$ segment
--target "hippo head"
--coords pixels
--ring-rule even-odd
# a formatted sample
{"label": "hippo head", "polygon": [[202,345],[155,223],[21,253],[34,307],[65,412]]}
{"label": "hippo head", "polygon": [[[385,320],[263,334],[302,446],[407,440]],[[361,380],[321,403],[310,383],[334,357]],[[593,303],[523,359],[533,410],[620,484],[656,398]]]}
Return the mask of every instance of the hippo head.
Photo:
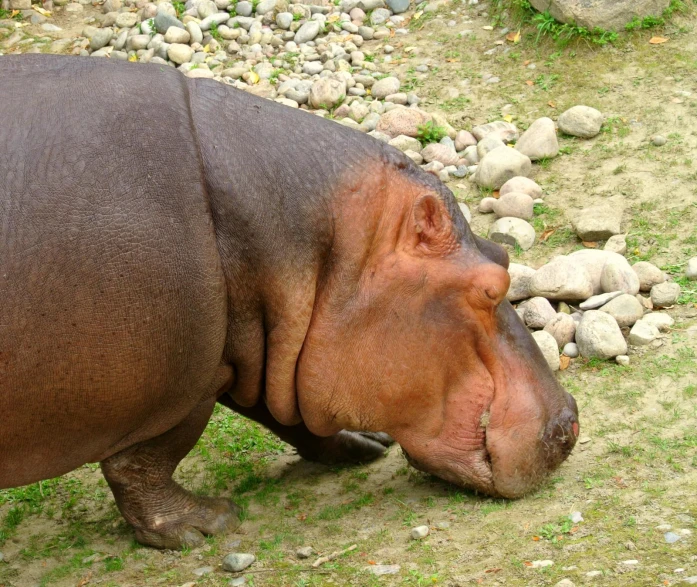
{"label": "hippo head", "polygon": [[575,399],[561,388],[536,344],[506,298],[509,283],[507,254],[503,248],[474,236],[449,190],[433,177],[405,164],[379,168],[359,185],[349,184],[333,211],[336,229],[330,257],[319,279],[311,321],[298,362],[296,376],[298,406],[306,425],[318,435],[329,435],[341,429],[385,431],[399,443],[413,466],[460,486],[472,488],[492,496],[518,497],[533,489],[570,454],[580,430]]}

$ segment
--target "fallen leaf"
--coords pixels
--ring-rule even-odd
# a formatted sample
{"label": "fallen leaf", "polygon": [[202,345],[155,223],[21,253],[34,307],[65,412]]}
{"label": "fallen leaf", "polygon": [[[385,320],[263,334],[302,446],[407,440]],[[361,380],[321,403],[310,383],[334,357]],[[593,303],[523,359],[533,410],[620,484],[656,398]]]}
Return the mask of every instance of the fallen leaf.
{"label": "fallen leaf", "polygon": [[677,104],[682,104],[683,102],[683,100],[679,98],[673,98],[672,97],[671,102]]}
{"label": "fallen leaf", "polygon": [[76,587],[83,587],[89,583],[92,577],[92,572],[89,572],[88,574],[77,583]]}
{"label": "fallen leaf", "polygon": [[531,60],[527,60],[523,62],[523,66],[527,67],[531,62]]}
{"label": "fallen leaf", "polygon": [[503,45],[506,43],[502,40],[499,40],[494,43],[496,45]]}
{"label": "fallen leaf", "polygon": [[417,20],[422,16],[423,12],[421,11],[417,11],[413,16],[413,20]]}
{"label": "fallen leaf", "polygon": [[307,513],[302,513],[298,515],[297,518],[300,521],[305,521],[307,518]]}
{"label": "fallen leaf", "polygon": [[249,77],[248,83],[254,84],[258,83],[260,79],[258,74],[256,72],[252,71],[251,70]]}
{"label": "fallen leaf", "polygon": [[525,82],[528,86],[532,86],[534,82],[532,80],[528,80]]}
{"label": "fallen leaf", "polygon": [[489,569],[487,569],[486,568],[485,573],[496,573],[501,571],[503,569],[499,568],[493,568]]}
{"label": "fallen leaf", "polygon": [[500,191],[497,190],[492,192],[492,197],[496,198],[497,200],[500,196]]}
{"label": "fallen leaf", "polygon": [[504,116],[503,115],[503,120],[510,123],[513,119],[513,116],[509,114]]}
{"label": "fallen leaf", "polygon": [[13,18],[19,14],[20,14],[20,11],[18,10],[13,10],[11,13],[11,18]]}
{"label": "fallen leaf", "polygon": [[37,6],[32,6],[32,8],[40,14],[47,17],[50,17],[52,13],[49,11]]}
{"label": "fallen leaf", "polygon": [[560,358],[560,370],[564,371],[565,370],[569,367],[571,358],[565,355],[561,355]]}
{"label": "fallen leaf", "polygon": [[135,54],[133,55],[131,55],[128,59],[129,62],[136,62],[138,58],[137,57]]}
{"label": "fallen leaf", "polygon": [[367,563],[371,565],[375,565],[377,564],[376,561],[370,560],[366,562],[369,562]]}
{"label": "fallen leaf", "polygon": [[538,542],[536,541],[540,541],[540,537],[538,536],[534,536],[533,535],[532,540]]}
{"label": "fallen leaf", "polygon": [[506,39],[506,40],[510,41],[514,43],[518,43],[520,40],[521,36],[520,31],[516,31],[518,32],[511,32],[507,34]]}
{"label": "fallen leaf", "polygon": [[660,44],[665,43],[670,39],[662,37],[654,36],[649,41],[650,44]]}
{"label": "fallen leaf", "polygon": [[528,567],[533,567],[532,562],[528,561],[526,561],[525,560],[524,565]]}
{"label": "fallen leaf", "polygon": [[457,59],[449,58],[445,60],[447,61],[445,62],[452,63],[457,62]]}
{"label": "fallen leaf", "polygon": [[596,242],[592,242],[582,241],[583,246],[587,248],[593,248],[593,249],[598,247],[598,243]]}
{"label": "fallen leaf", "polygon": [[548,229],[543,232],[540,238],[543,242],[549,239],[550,236],[556,232],[556,228],[551,228],[553,229]]}
{"label": "fallen leaf", "polygon": [[550,101],[549,100],[548,105],[552,108],[556,108],[556,106],[554,102]]}

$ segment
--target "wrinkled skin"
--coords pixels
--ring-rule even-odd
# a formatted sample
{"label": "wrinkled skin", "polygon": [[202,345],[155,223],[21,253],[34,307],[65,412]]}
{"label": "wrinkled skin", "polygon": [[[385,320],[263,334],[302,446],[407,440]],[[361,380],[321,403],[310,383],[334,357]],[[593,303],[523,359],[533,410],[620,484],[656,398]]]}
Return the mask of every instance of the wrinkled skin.
{"label": "wrinkled skin", "polygon": [[571,452],[578,434],[577,405],[558,385],[533,340],[505,299],[508,282],[506,251],[472,235],[450,191],[395,150],[352,130],[206,80],[188,80],[170,68],[67,57],[29,55],[2,57],[0,65],[0,485],[8,488],[60,475],[89,462],[99,462],[120,509],[141,543],[170,548],[199,544],[205,536],[236,526],[238,509],[230,500],[196,497],[172,481],[172,472],[201,436],[217,401],[271,429],[307,459],[328,463],[369,461],[380,456],[394,438],[415,466],[454,483],[496,496],[517,497],[534,489]]}

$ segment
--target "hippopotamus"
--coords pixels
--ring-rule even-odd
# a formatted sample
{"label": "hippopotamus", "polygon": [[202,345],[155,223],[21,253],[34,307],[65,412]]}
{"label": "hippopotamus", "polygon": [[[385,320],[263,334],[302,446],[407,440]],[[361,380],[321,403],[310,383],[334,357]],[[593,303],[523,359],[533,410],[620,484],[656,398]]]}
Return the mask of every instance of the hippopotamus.
{"label": "hippopotamus", "polygon": [[172,67],[67,56],[21,55],[0,58],[0,488],[15,487],[64,474],[89,462],[98,464],[138,542],[160,548],[191,546],[239,524],[237,506],[228,499],[194,495],[173,481],[172,474],[202,434],[217,402],[263,424],[298,449],[300,456],[322,462],[361,462],[379,457],[394,440],[412,465],[453,484],[493,496],[515,498],[533,491],[571,453],[579,432],[577,403],[558,383],[529,332],[506,299],[508,255],[504,249],[473,234],[449,188],[397,150],[355,130],[213,80],[188,78]]}

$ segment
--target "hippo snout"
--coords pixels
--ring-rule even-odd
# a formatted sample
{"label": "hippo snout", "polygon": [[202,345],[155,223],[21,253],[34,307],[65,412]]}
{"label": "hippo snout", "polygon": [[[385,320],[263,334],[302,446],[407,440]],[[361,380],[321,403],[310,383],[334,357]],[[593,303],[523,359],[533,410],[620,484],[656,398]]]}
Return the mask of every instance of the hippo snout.
{"label": "hippo snout", "polygon": [[564,392],[567,405],[547,422],[542,435],[542,444],[548,453],[548,457],[552,462],[547,464],[553,467],[567,458],[575,445],[580,431],[579,425],[577,405],[574,398],[566,392]]}

